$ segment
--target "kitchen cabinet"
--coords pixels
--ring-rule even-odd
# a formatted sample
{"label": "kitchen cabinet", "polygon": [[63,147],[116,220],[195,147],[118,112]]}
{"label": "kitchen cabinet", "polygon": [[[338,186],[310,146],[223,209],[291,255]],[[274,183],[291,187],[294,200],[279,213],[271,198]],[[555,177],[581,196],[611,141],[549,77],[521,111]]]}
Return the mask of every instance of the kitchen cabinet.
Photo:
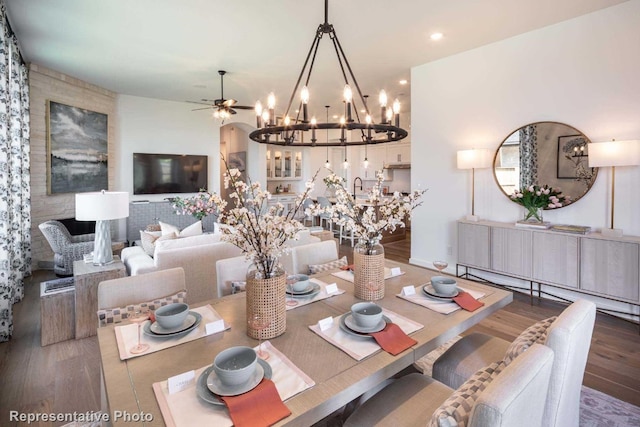
{"label": "kitchen cabinet", "polygon": [[302,151],[294,149],[286,149],[282,147],[268,147],[266,154],[266,173],[267,179],[296,180],[302,179]]}
{"label": "kitchen cabinet", "polygon": [[386,148],[387,151],[386,156],[386,164],[393,163],[411,163],[411,148],[410,144],[403,143],[391,143]]}
{"label": "kitchen cabinet", "polygon": [[[357,174],[354,176],[358,176],[365,180],[376,180],[376,171],[382,169],[387,162],[387,150],[383,143],[382,145],[360,146],[358,154],[358,165],[353,169]],[[385,175],[385,180],[392,180],[393,176],[385,168],[383,171]],[[366,157],[368,160],[368,167],[364,168],[364,161]]]}

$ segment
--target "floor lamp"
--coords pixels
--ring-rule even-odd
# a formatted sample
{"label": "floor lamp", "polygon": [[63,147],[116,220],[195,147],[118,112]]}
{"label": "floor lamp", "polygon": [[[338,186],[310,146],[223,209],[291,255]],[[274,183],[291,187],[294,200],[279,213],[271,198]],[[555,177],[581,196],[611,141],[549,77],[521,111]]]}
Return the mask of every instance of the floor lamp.
{"label": "floor lamp", "polygon": [[129,216],[129,196],[128,192],[108,192],[103,190],[99,192],[80,193],[75,195],[76,209],[76,220],[85,221],[96,221],[93,260],[93,265],[105,265],[113,262],[113,255],[111,241],[111,237],[110,220],[125,218]]}
{"label": "floor lamp", "polygon": [[488,149],[471,149],[467,150],[462,150],[457,152],[457,169],[472,169],[472,204],[471,215],[467,215],[466,219],[470,221],[478,221],[479,219],[475,214],[475,169],[486,168],[490,167],[492,163],[492,152]]}
{"label": "floor lamp", "polygon": [[602,228],[602,234],[611,237],[617,237],[622,236],[623,232],[621,229],[614,229],[614,222],[615,194],[615,170],[616,166],[631,166],[640,164],[640,141],[635,140],[629,141],[614,141],[590,143],[588,147],[589,167],[611,167],[611,197],[610,228]]}

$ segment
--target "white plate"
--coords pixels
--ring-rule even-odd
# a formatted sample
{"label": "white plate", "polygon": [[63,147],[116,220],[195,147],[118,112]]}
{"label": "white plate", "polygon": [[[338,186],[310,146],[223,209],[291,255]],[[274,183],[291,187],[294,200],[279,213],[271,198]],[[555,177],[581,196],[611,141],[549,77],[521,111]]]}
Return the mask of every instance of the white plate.
{"label": "white plate", "polygon": [[190,310],[189,315],[195,316],[196,320],[194,324],[182,331],[172,333],[162,334],[158,334],[151,331],[151,323],[146,321],[142,329],[144,334],[151,337],[162,339],[175,338],[183,336],[189,333],[193,330],[201,323],[202,317],[199,313]]}
{"label": "white plate", "polygon": [[386,325],[386,322],[383,317],[378,324],[373,327],[367,328],[357,325],[351,313],[347,313],[347,315],[345,318],[345,325],[350,329],[356,332],[363,333],[373,333],[378,332],[384,329]]}
{"label": "white plate", "polygon": [[196,321],[196,317],[190,312],[185,319],[182,324],[176,327],[168,329],[161,327],[157,322],[153,322],[150,326],[150,331],[155,334],[162,335],[177,333],[181,332],[191,327]]}
{"label": "white plate", "polygon": [[[224,406],[225,405],[218,395],[210,390],[207,385],[207,379],[213,370],[213,366],[208,366],[199,377],[196,384],[196,392],[199,398],[206,402],[211,404]],[[264,370],[264,378],[268,379],[272,379],[272,369],[268,362],[262,359],[258,359],[258,362]]]}
{"label": "white plate", "polygon": [[207,378],[207,386],[210,391],[220,396],[236,396],[248,392],[257,386],[264,376],[264,369],[261,363],[257,363],[256,368],[252,376],[245,382],[241,384],[233,386],[226,385],[222,383],[214,370],[212,370]]}
{"label": "white plate", "polygon": [[438,294],[435,290],[430,283],[428,284],[423,286],[422,290],[427,296],[440,300],[452,301],[452,298],[456,297],[459,294],[460,290],[459,288],[456,288],[456,292],[454,294],[450,295],[446,295]]}

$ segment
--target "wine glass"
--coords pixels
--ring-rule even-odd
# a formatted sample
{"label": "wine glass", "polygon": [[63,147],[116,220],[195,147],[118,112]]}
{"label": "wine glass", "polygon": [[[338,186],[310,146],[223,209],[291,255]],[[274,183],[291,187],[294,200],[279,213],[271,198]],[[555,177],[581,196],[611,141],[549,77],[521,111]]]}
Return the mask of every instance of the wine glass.
{"label": "wine glass", "polygon": [[299,302],[295,299],[293,297],[291,292],[293,291],[293,284],[297,282],[298,280],[298,276],[296,275],[288,275],[286,281],[287,288],[286,299],[286,305],[292,307],[293,307],[299,304]]}
{"label": "wine glass", "polygon": [[144,322],[149,319],[149,309],[146,307],[142,307],[135,310],[133,316],[130,317],[129,320],[137,325],[138,333],[138,341],[136,346],[132,347],[129,351],[133,354],[138,354],[142,353],[146,351],[150,348],[148,344],[141,343],[141,327]]}
{"label": "wine glass", "polygon": [[441,275],[443,270],[448,266],[448,263],[445,261],[433,261],[433,263],[434,267],[438,270]]}
{"label": "wine glass", "polygon": [[257,355],[264,360],[269,359],[269,353],[262,349],[262,331],[269,327],[271,323],[270,319],[262,314],[258,313],[249,316],[248,321],[249,326],[253,329],[258,330],[259,343]]}

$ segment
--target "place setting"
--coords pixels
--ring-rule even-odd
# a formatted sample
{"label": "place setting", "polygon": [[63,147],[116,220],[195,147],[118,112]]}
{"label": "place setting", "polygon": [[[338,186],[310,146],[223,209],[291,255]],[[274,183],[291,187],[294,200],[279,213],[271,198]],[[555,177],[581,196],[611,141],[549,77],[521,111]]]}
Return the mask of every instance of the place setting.
{"label": "place setting", "polygon": [[151,353],[231,328],[210,305],[199,307],[192,309],[185,303],[173,303],[159,307],[156,311],[137,312],[129,319],[132,323],[128,325],[117,326],[114,330],[121,360],[127,359]]}
{"label": "place setting", "polygon": [[328,284],[316,279],[310,279],[308,275],[302,274],[287,275],[286,300],[286,309],[289,310],[317,301],[325,299],[335,295],[340,295],[346,291],[338,288],[336,283]]}
{"label": "place setting", "polygon": [[[417,287],[410,285],[403,287],[401,293],[396,296],[428,308],[443,314],[448,314],[461,309],[468,311],[474,311],[483,306],[485,304],[477,299],[484,297],[485,293],[459,287],[457,280],[452,277],[446,276],[433,276],[428,283]],[[441,272],[448,264],[443,261],[434,261],[434,266]]]}
{"label": "place setting", "polygon": [[311,325],[310,329],[358,361],[382,349],[393,355],[396,355],[416,344],[416,341],[407,335],[421,329],[422,325],[398,314],[385,309],[373,302],[361,302],[353,305],[350,311],[338,317],[322,319],[316,325]]}
{"label": "place setting", "polygon": [[292,414],[283,401],[316,384],[308,376],[301,371],[285,356],[267,341],[263,343],[271,356],[268,361],[259,356],[259,347],[234,346],[221,351],[215,356],[211,365],[175,376],[152,385],[166,424],[172,426],[208,425],[225,426],[268,426]]}

